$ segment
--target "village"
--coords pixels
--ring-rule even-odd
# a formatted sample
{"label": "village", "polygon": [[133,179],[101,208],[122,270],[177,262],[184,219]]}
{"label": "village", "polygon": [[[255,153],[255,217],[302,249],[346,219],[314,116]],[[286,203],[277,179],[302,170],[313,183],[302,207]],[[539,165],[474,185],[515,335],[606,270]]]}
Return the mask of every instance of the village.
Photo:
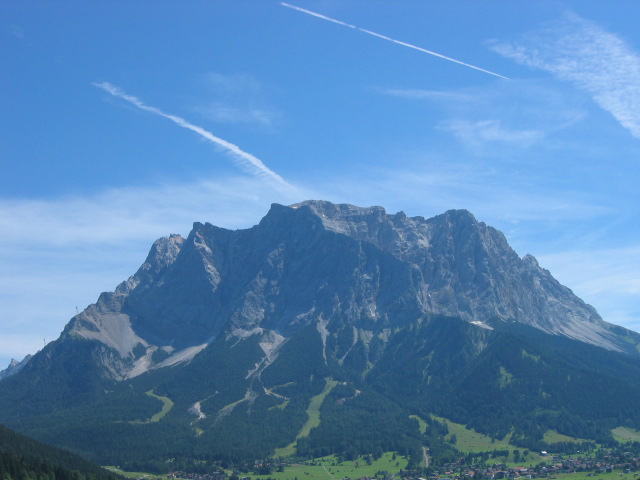
{"label": "village", "polygon": [[[395,473],[382,470],[371,476],[357,477],[353,480],[497,480],[505,479],[509,480],[546,478],[551,480],[560,479],[567,474],[583,473],[585,477],[597,477],[608,474],[616,474],[621,477],[629,473],[632,479],[637,480],[640,470],[640,455],[630,452],[609,452],[594,456],[575,456],[549,455],[547,460],[534,465],[520,466],[503,463],[488,464],[484,462],[467,464],[464,457],[457,462],[446,464],[442,467],[418,470],[401,470]],[[317,468],[317,473],[302,470],[294,476],[286,470],[295,470],[297,466],[284,463],[259,461],[253,465],[253,475],[239,472],[227,472],[223,471],[205,474],[174,472],[166,476],[171,479],[198,480],[305,480],[316,480],[321,477],[331,480],[346,480],[350,477],[344,478],[333,476],[330,469],[323,465],[314,462],[307,468]]]}
{"label": "village", "polygon": [[[447,464],[429,477],[433,480],[498,479],[526,479],[545,478],[553,479],[560,475],[581,472],[585,472],[589,476],[597,476],[601,474],[616,472],[622,474],[630,473],[636,475],[640,469],[640,457],[633,456],[629,451],[627,455],[606,455],[602,458],[581,457],[571,458],[564,458],[560,456],[552,456],[548,462],[542,462],[534,466],[508,466],[504,463],[497,463],[480,468],[475,465],[468,465],[461,463]],[[409,475],[403,475],[405,479],[422,477],[417,477]]]}

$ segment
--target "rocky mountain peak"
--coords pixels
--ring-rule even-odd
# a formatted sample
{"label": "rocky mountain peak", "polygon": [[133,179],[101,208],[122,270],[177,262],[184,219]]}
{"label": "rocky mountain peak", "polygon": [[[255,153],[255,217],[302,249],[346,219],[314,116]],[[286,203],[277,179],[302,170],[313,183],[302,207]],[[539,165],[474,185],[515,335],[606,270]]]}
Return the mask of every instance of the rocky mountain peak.
{"label": "rocky mountain peak", "polygon": [[8,377],[14,375],[22,370],[27,363],[33,357],[30,353],[23,358],[23,360],[19,361],[15,359],[11,359],[11,360],[7,368],[1,371],[0,372],[0,380]]}
{"label": "rocky mountain peak", "polygon": [[326,333],[343,328],[361,328],[373,333],[401,327],[421,316],[434,314],[460,318],[478,326],[502,320],[516,321],[556,335],[562,335],[613,350],[637,354],[634,344],[619,338],[595,311],[554,279],[530,254],[520,259],[501,232],[478,221],[468,210],[451,210],[432,218],[408,217],[402,212],[388,215],[383,207],[364,207],[313,200],[287,206],[275,204],[256,227],[233,231],[198,222],[186,239],[176,234],[156,241],[139,271],[111,293],[103,293],[96,303],[74,318],[66,330],[85,339],[100,341],[127,361],[112,362],[110,368],[124,378],[154,366],[154,351],[173,352],[168,359],[188,359],[220,335],[254,331],[274,332],[286,339],[301,327],[318,323]]}
{"label": "rocky mountain peak", "polygon": [[185,240],[180,234],[172,234],[167,237],[160,238],[154,242],[142,268],[144,268],[157,272],[174,262],[180,252]]}
{"label": "rocky mountain peak", "polygon": [[526,254],[522,259],[525,264],[532,267],[536,268],[540,268],[539,262],[537,260],[534,256],[530,254]]}
{"label": "rocky mountain peak", "polygon": [[468,224],[477,224],[478,222],[473,214],[469,211],[465,209],[452,209],[434,217],[433,218],[434,221],[445,221],[453,225]]}

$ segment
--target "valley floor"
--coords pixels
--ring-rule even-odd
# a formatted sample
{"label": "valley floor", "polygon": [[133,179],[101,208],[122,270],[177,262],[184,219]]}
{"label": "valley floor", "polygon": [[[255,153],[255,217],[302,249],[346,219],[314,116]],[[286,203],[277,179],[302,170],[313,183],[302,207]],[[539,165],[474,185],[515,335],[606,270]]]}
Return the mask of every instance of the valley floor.
{"label": "valley floor", "polygon": [[[496,480],[500,479],[511,480],[543,479],[556,480],[640,480],[640,456],[629,456],[625,458],[618,457],[598,460],[583,458],[549,458],[545,466],[541,468],[533,464],[510,465],[494,463],[482,468],[461,463],[446,465],[427,476],[431,480]],[[354,461],[340,461],[333,456],[318,459],[302,464],[288,464],[279,471],[259,475],[252,473],[226,472],[222,474],[207,475],[189,474],[178,472],[166,475],[158,475],[136,472],[124,472],[112,467],[110,469],[125,476],[142,480],[174,480],[178,479],[193,480],[332,480],[352,479],[365,480],[383,479],[424,480],[420,472],[406,471],[407,459],[387,452],[378,460],[368,461],[361,457]]]}

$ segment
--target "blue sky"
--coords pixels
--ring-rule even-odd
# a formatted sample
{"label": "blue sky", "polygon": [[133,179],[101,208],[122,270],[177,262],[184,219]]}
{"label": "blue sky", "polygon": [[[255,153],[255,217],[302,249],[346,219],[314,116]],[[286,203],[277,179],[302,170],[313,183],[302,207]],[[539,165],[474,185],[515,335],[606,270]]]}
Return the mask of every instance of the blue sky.
{"label": "blue sky", "polygon": [[[135,272],[155,239],[173,233],[187,235],[194,220],[231,228],[246,228],[257,223],[273,202],[289,204],[312,198],[370,206],[429,217],[453,208],[467,208],[480,220],[503,231],[518,255],[533,254],[552,274],[598,310],[604,319],[640,332],[640,35],[637,28],[640,6],[637,1],[471,1],[291,0],[290,4],[328,18],[321,18],[270,0],[165,2],[143,0],[135,2],[1,2],[0,7],[0,264],[0,368],[55,339],[72,316]],[[463,65],[411,47],[429,50],[467,64]],[[509,78],[499,78],[469,65]]]}

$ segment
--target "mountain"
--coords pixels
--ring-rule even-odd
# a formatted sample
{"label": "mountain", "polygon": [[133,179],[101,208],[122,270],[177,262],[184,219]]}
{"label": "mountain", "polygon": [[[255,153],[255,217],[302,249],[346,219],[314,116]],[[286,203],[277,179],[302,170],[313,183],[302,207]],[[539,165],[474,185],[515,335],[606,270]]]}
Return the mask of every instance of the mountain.
{"label": "mountain", "polygon": [[11,360],[8,366],[5,370],[0,371],[0,380],[1,380],[14,374],[19,372],[26,364],[30,359],[33,356],[29,354],[24,357],[22,361],[18,361],[14,359]]}
{"label": "mountain", "polygon": [[[387,214],[382,207],[363,208],[311,200],[287,207],[275,204],[256,227],[234,231],[196,222],[187,239],[175,234],[155,242],[145,262],[134,275],[69,321],[59,339],[48,345],[14,375],[0,382],[0,420],[41,440],[61,445],[104,464],[132,464],[140,460],[156,467],[188,459],[238,461],[277,454],[322,455],[333,453],[348,455],[391,449],[410,455],[414,464],[422,458],[422,445],[447,455],[434,414],[455,420],[499,439],[510,433],[513,442],[532,449],[544,446],[543,435],[549,429],[580,438],[612,443],[610,429],[619,426],[640,427],[640,334],[605,322],[596,311],[555,280],[530,254],[520,258],[509,246],[503,234],[477,220],[466,210],[453,210],[429,219]],[[414,416],[422,417],[431,427],[422,433]],[[322,421],[314,427],[306,421],[319,413]]]}

